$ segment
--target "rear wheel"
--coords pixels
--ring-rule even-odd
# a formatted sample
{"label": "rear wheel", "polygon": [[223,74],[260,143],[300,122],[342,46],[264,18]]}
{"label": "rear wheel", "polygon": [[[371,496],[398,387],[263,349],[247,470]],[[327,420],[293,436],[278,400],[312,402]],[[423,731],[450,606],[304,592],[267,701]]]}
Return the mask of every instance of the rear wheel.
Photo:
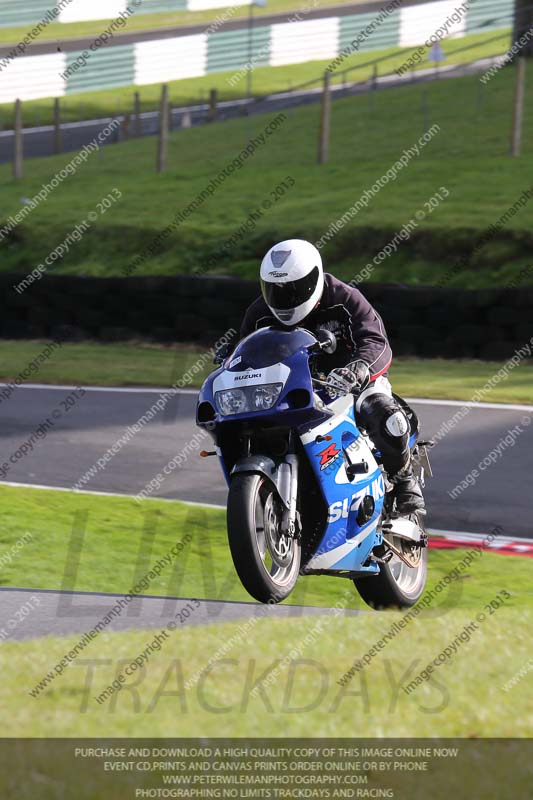
{"label": "rear wheel", "polygon": [[274,486],[263,475],[239,473],[232,478],[229,491],[227,513],[227,524],[230,549],[235,568],[243,585],[252,597],[263,603],[279,602],[287,597],[293,589],[299,574],[301,551],[299,541],[290,535],[281,532],[283,506]]}
{"label": "rear wheel", "polygon": [[[354,579],[355,586],[364,601],[373,608],[377,609],[398,608],[405,608],[413,606],[419,599],[424,592],[427,576],[428,547],[422,547],[411,541],[394,536],[388,536],[383,539],[390,542],[396,550],[400,551],[403,557],[408,561],[409,565],[396,554],[386,563],[380,564],[380,574]],[[424,519],[423,515],[416,514],[411,516],[425,534]],[[384,545],[383,554],[389,549]]]}

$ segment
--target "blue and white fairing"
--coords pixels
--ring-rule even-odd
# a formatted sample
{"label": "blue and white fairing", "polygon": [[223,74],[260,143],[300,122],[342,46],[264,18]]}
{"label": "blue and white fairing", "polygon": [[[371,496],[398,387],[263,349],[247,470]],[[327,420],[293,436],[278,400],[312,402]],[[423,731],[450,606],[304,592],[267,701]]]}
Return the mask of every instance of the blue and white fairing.
{"label": "blue and white fairing", "polygon": [[[317,340],[311,333],[303,329],[285,330],[272,327],[267,327],[254,332],[242,340],[220,368],[209,375],[200,390],[197,409],[197,423],[215,433],[225,426],[245,423],[259,427],[283,426],[292,429],[306,421],[317,422],[327,417],[327,413],[316,407],[309,364],[310,350],[316,346]],[[281,388],[276,400],[270,408],[256,409],[243,409],[241,413],[222,414],[218,399],[224,391],[243,390],[249,394],[266,386],[277,386]],[[231,480],[224,459],[217,446],[217,453],[227,484]],[[207,416],[202,422],[202,414],[212,414],[207,422]]]}
{"label": "blue and white fairing", "polygon": [[[277,427],[290,428],[299,436],[327,508],[327,522],[320,543],[305,568],[306,572],[315,570],[367,572],[379,572],[376,562],[363,568],[373,547],[382,542],[379,521],[384,499],[384,485],[381,472],[365,437],[361,435],[355,423],[352,395],[332,401],[315,393],[309,366],[310,355],[317,346],[317,339],[305,329],[285,330],[265,327],[243,339],[221,368],[212,373],[203,384],[198,401],[197,422],[217,436],[227,426],[245,425],[247,429]],[[357,519],[360,505],[366,496],[372,496],[374,504],[372,515],[359,525]],[[364,465],[364,469],[350,481],[346,472],[346,464]],[[226,463],[218,446],[217,451],[227,482],[229,477]],[[301,486],[302,497],[312,487]]]}
{"label": "blue and white fairing", "polygon": [[[360,432],[355,423],[353,397],[347,396],[336,400],[327,407],[336,415],[300,435],[328,508],[327,525],[322,539],[313,557],[306,566],[306,571],[319,570],[377,571],[377,566],[361,567],[374,547],[381,542],[381,533],[378,529],[385,493],[382,473],[373,455],[367,439]],[[360,526],[357,519],[361,504],[367,495],[373,498],[374,508],[372,516]],[[346,469],[348,463],[365,466],[367,470],[350,481]]]}
{"label": "blue and white fairing", "polygon": [[[305,329],[284,330],[268,327],[254,332],[242,340],[223,366],[209,376],[201,387],[198,403],[199,410],[204,402],[212,406],[214,413],[212,420],[216,425],[240,422],[255,422],[266,427],[275,424],[291,427],[310,419],[315,420],[323,419],[327,414],[316,408],[309,365],[310,350],[316,345],[316,338]],[[249,394],[266,386],[277,386],[280,390],[271,407],[247,406],[239,410],[234,407],[229,414],[224,414],[220,404],[221,393],[242,390]]]}

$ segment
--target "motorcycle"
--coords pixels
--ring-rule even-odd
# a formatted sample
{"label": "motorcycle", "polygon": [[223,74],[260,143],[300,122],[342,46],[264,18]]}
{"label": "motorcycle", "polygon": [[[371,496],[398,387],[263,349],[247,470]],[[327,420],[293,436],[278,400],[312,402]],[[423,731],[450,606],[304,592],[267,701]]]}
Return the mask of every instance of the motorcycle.
{"label": "motorcycle", "polygon": [[[196,423],[213,437],[215,449],[200,455],[217,455],[228,486],[227,523],[229,546],[236,571],[247,592],[261,603],[277,603],[288,597],[300,575],[328,575],[350,579],[365,602],[373,608],[404,608],[414,605],[424,591],[427,574],[427,537],[422,513],[400,516],[379,453],[366,432],[356,424],[353,394],[330,398],[324,376],[317,371],[317,355],[336,351],[336,337],[325,329],[316,336],[302,327],[289,330],[273,326],[257,330],[242,340],[205,381],[198,397]],[[410,423],[410,445],[415,474],[423,487],[426,473],[432,475],[426,448],[432,443],[419,441],[419,424],[415,412],[397,395]]]}

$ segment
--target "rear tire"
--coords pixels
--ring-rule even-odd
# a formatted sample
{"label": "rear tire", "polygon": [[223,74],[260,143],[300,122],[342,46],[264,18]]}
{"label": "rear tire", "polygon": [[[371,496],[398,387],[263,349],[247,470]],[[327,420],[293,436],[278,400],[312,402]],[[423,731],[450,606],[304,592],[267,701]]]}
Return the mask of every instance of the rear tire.
{"label": "rear tire", "polygon": [[287,597],[293,589],[299,574],[301,555],[300,542],[296,539],[279,533],[283,507],[275,488],[263,475],[239,473],[232,478],[229,491],[227,511],[227,523],[229,546],[236,571],[244,587],[252,597],[263,603],[278,603]]}
{"label": "rear tire", "polygon": [[[413,559],[414,567],[409,567],[395,555],[385,564],[380,564],[380,574],[354,579],[354,584],[361,597],[368,605],[377,610],[384,609],[403,609],[413,606],[420,598],[424,591],[427,577],[428,547],[421,547],[413,546],[407,541],[392,536],[391,542],[408,557]],[[418,525],[425,533],[424,516],[417,514],[416,519]]]}

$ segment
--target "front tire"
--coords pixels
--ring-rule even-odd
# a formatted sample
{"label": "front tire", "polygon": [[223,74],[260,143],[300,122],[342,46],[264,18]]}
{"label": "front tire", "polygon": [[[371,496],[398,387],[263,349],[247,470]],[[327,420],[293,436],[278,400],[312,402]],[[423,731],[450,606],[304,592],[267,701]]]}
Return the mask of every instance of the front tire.
{"label": "front tire", "polygon": [[229,545],[234,565],[241,582],[250,595],[261,603],[278,603],[290,594],[298,577],[301,558],[301,548],[298,540],[280,532],[283,506],[275,488],[263,475],[239,473],[232,478],[229,491],[227,511],[227,524]]}
{"label": "front tire", "polygon": [[[411,607],[419,600],[424,591],[427,577],[428,547],[419,547],[399,537],[391,537],[391,543],[413,562],[413,566],[409,567],[394,554],[388,563],[380,564],[380,573],[376,576],[371,575],[360,578],[354,579],[355,586],[361,597],[368,605],[377,610],[384,609],[402,609]],[[425,534],[424,516],[416,513],[416,522]]]}

